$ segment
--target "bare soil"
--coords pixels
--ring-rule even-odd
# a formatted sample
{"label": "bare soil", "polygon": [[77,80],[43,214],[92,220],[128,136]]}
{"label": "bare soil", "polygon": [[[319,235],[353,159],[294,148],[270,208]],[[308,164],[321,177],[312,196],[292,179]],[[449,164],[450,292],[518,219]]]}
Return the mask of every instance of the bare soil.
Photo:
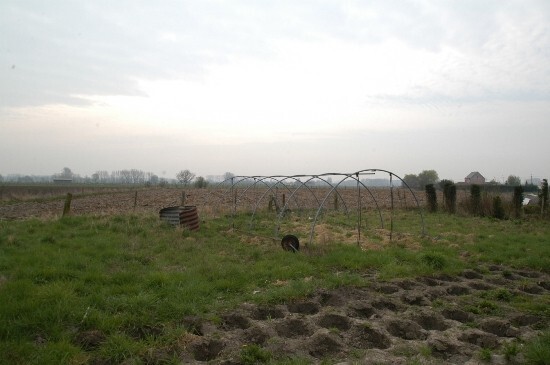
{"label": "bare soil", "polygon": [[[524,360],[521,354],[505,356],[505,348],[512,343],[522,344],[528,342],[549,325],[547,314],[533,314],[525,310],[517,310],[510,302],[520,298],[527,302],[536,302],[550,306],[549,293],[550,276],[540,272],[512,270],[499,266],[491,266],[477,271],[467,270],[457,277],[445,275],[379,282],[373,275],[371,285],[361,288],[340,288],[332,291],[320,290],[310,297],[282,304],[267,306],[245,303],[233,311],[222,314],[216,323],[195,317],[183,318],[182,323],[188,327],[190,334],[182,346],[171,349],[187,364],[243,364],[242,353],[247,346],[255,345],[267,351],[274,359],[299,358],[309,363],[369,364],[521,364]],[[482,361],[480,357],[483,348],[491,352],[491,359]]]}
{"label": "bare soil", "polygon": [[[71,214],[75,215],[90,214],[123,214],[131,212],[153,212],[157,214],[161,208],[180,205],[182,201],[182,193],[185,193],[185,205],[195,205],[202,209],[199,213],[209,213],[232,212],[234,199],[230,189],[224,188],[215,189],[173,188],[152,187],[148,188],[125,188],[34,186],[27,187],[17,186],[0,186],[0,219],[23,219],[33,217],[56,217],[62,215],[66,193],[72,193]],[[330,190],[323,188],[308,190],[303,189],[292,195],[293,189],[267,192],[265,188],[248,189],[242,188],[237,191],[237,209],[249,212],[253,211],[258,203],[263,210],[268,207],[271,194],[277,196],[278,205],[282,207],[285,199],[290,209],[298,207],[316,210]],[[372,196],[362,191],[361,199],[363,207],[375,207],[373,197],[381,209],[391,207],[390,189],[371,189]],[[357,207],[357,192],[354,188],[339,190],[338,204],[331,200],[324,205],[329,210],[334,208],[351,210]],[[395,207],[399,208],[416,206],[409,192],[395,193]],[[423,194],[417,194],[422,204]]]}

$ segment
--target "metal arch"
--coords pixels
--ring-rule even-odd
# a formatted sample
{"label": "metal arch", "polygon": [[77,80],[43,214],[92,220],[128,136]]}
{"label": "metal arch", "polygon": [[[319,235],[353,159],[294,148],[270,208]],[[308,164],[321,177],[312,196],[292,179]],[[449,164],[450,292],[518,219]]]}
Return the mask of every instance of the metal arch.
{"label": "metal arch", "polygon": [[[255,181],[238,194],[231,193],[232,204],[233,208],[232,214],[233,226],[237,207],[237,197],[245,195],[250,189],[255,187],[260,183],[264,185],[268,188],[256,201],[250,223],[250,227],[252,227],[258,207],[261,201],[280,184],[291,194],[289,198],[285,203],[282,210],[278,215],[277,224],[275,234],[277,235],[280,228],[282,218],[285,210],[290,203],[291,198],[300,209],[300,204],[296,197],[299,190],[305,186],[318,204],[318,208],[313,222],[311,228],[309,243],[312,243],[313,239],[314,230],[320,215],[323,210],[328,199],[332,193],[336,194],[345,207],[345,214],[349,214],[348,208],[345,200],[338,190],[338,187],[346,181],[350,179],[357,181],[358,197],[358,209],[361,210],[361,203],[360,186],[366,189],[375,205],[379,215],[382,228],[384,228],[384,221],[380,207],[376,198],[368,187],[360,180],[359,176],[363,173],[371,172],[372,173],[380,172],[387,173],[390,178],[391,208],[391,228],[393,232],[393,211],[394,207],[393,196],[393,183],[394,177],[400,180],[403,186],[406,187],[411,194],[419,211],[422,227],[422,236],[426,234],[424,217],[420,203],[414,192],[402,178],[390,171],[382,169],[366,169],[351,173],[326,173],[314,175],[298,175],[286,176],[282,175],[264,176],[235,176],[224,180],[215,186],[216,189],[230,181],[232,185],[222,194],[222,198],[227,195],[227,191],[233,192],[236,186],[248,180],[253,180]],[[323,181],[330,189],[321,202],[308,184],[312,179],[317,179]],[[339,176],[343,178],[336,184],[330,182],[325,179],[326,176]],[[300,183],[293,191],[284,181],[293,180]],[[205,204],[209,203],[215,191],[212,191],[205,200]],[[358,229],[361,230],[361,213],[359,210],[359,222]],[[307,177],[307,180],[303,182],[298,178]],[[270,184],[265,181],[271,179],[274,183]],[[236,183],[234,179],[240,179]]]}
{"label": "metal arch", "polygon": [[[382,228],[384,228],[384,223],[380,208],[376,199],[369,188],[362,182],[361,183],[360,179],[354,177],[353,175],[358,176],[365,172],[370,171],[372,171],[369,169],[367,170],[362,170],[354,173],[346,174],[339,173],[323,174],[324,176],[328,175],[337,176],[346,176],[346,178],[337,185],[339,185],[340,184],[348,178],[353,178],[351,179],[358,181],[356,182],[366,189],[373,201],[379,214],[380,222]],[[345,206],[345,201],[341,196],[337,190],[335,191],[344,203]],[[347,205],[346,207],[346,214],[347,212]],[[330,183],[328,184],[332,186]],[[331,191],[328,195],[330,195]]]}
{"label": "metal arch", "polygon": [[[257,209],[260,203],[268,193],[272,191],[274,187],[281,183],[290,193],[293,198],[293,193],[290,188],[283,182],[288,179],[293,179],[301,183],[301,181],[296,177],[302,177],[302,175],[290,176],[285,176],[275,175],[273,176],[269,176],[263,177],[262,181],[266,179],[271,179],[277,182],[267,190],[256,202],[249,225],[249,228],[252,228],[253,223]],[[296,199],[294,198],[297,206],[300,208],[300,205]],[[280,180],[278,178],[284,178]],[[285,205],[286,207],[286,202]]]}
{"label": "metal arch", "polygon": [[[359,176],[363,173],[371,170],[362,170],[350,175],[351,178],[357,181],[357,185],[362,185],[369,194],[376,207],[379,216],[381,228],[384,229],[384,222],[381,210],[376,199],[369,188],[362,182],[360,181]],[[358,186],[359,191],[358,192],[359,196],[358,197],[358,245],[360,238],[360,231],[362,222],[361,219],[361,215],[360,194],[360,190]],[[356,177],[352,176],[355,175]]]}
{"label": "metal arch", "polygon": [[[317,178],[323,181],[331,187],[334,188],[334,185],[321,177],[322,176],[341,176],[346,174],[336,173],[325,173],[323,174],[317,175]],[[335,190],[335,192],[342,202],[344,204],[345,212],[346,215],[349,214],[348,208],[346,203],[342,196],[340,194],[338,190]],[[331,191],[334,190],[333,188]],[[330,191],[329,194],[330,196]]]}
{"label": "metal arch", "polygon": [[[209,202],[211,197],[216,189],[221,186],[226,184],[229,181],[231,181],[231,186],[224,192],[222,192],[222,194],[221,198],[225,197],[227,192],[232,190],[234,186],[245,180],[249,179],[251,177],[245,176],[234,176],[229,178],[228,178],[216,184],[213,188],[211,192],[210,192],[205,200],[205,204],[206,206]],[[236,183],[233,181],[237,178],[243,178]]]}
{"label": "metal arch", "polygon": [[[324,206],[326,201],[332,192],[335,191],[337,192],[337,187],[347,180],[350,179],[356,180],[359,186],[359,184],[366,189],[375,204],[377,210],[379,215],[381,227],[384,228],[384,223],[382,215],[381,210],[376,199],[368,187],[364,183],[360,181],[359,176],[361,173],[373,171],[371,168],[366,170],[362,170],[354,173],[346,174],[342,174],[338,173],[329,175],[336,176],[344,176],[344,178],[339,182],[326,194],[325,198],[319,208],[317,212],[311,227],[309,244],[311,244],[313,237],[314,231],[317,221],[319,215]],[[361,222],[359,222],[358,230],[359,229]],[[361,209],[360,205],[358,205],[358,209]]]}
{"label": "metal arch", "polygon": [[[310,178],[303,182],[300,179],[295,180],[300,182],[300,185],[294,190],[289,198],[289,200],[291,199],[298,190],[304,186],[305,186],[307,190],[308,190],[315,199],[318,205],[321,203],[315,194],[307,184],[310,181],[319,177],[312,175],[296,175],[293,177],[305,177],[310,176]],[[281,221],[288,203],[287,204],[286,202],[278,216],[278,219],[275,231],[275,235],[277,238],[280,227]]]}
{"label": "metal arch", "polygon": [[[371,197],[375,205],[379,215],[381,227],[383,230],[384,226],[384,222],[380,207],[379,208],[378,202],[372,193],[370,189],[357,178],[358,184],[365,188]],[[369,170],[364,170],[356,173],[357,177],[358,176],[363,172],[365,172]]]}
{"label": "metal arch", "polygon": [[362,170],[359,172],[371,170],[372,171],[378,171],[387,173],[394,176],[400,180],[403,185],[407,188],[413,197],[416,203],[417,208],[418,208],[421,220],[422,230],[422,236],[426,236],[425,229],[425,225],[424,216],[422,212],[422,209],[418,200],[416,196],[412,190],[404,180],[399,176],[390,171],[382,169],[369,169],[367,170]]}
{"label": "metal arch", "polygon": [[334,176],[338,175],[342,176],[346,176],[331,189],[326,195],[318,209],[316,214],[312,223],[312,226],[310,232],[310,238],[308,243],[306,247],[311,243],[313,239],[313,235],[316,223],[319,215],[326,201],[332,192],[341,184],[349,178],[351,177],[350,175],[346,174],[333,174]]}
{"label": "metal arch", "polygon": [[[234,188],[234,187],[241,182],[246,180],[250,180],[253,179],[254,183],[246,188],[240,195],[243,196],[251,187],[255,187],[260,182],[269,187],[269,185],[265,182],[263,177],[259,176],[243,176],[243,177],[238,183],[234,184],[232,184],[231,189],[232,192]],[[237,204],[237,196],[235,195],[233,203],[232,225],[233,229],[234,227],[234,218],[236,214]]]}

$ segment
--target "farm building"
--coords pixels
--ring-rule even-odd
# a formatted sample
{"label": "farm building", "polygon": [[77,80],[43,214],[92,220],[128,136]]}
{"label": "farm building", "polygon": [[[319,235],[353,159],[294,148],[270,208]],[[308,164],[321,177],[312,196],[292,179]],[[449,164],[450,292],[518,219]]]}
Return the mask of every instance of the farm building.
{"label": "farm building", "polygon": [[53,181],[54,184],[61,185],[67,185],[71,184],[73,180],[70,178],[54,178]]}
{"label": "farm building", "polygon": [[468,184],[477,184],[481,185],[485,183],[485,179],[480,173],[476,171],[477,172],[472,172],[468,175],[465,178],[465,183]]}

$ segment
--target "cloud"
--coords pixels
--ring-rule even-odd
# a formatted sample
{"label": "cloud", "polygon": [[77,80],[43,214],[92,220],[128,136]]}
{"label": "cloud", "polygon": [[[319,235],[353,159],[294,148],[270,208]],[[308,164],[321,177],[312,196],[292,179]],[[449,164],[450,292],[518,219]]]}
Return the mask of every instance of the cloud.
{"label": "cloud", "polygon": [[[377,67],[379,73],[391,77],[392,72],[411,84],[409,90],[378,91],[379,94],[408,97],[420,88],[429,89],[427,94],[441,95],[447,93],[458,98],[504,90],[507,95],[532,93],[542,95],[549,80],[549,6],[543,1],[522,2],[504,1],[477,2],[387,1],[382,2],[284,1],[273,3],[245,1],[221,2],[217,1],[191,2],[167,1],[155,4],[145,1],[44,2],[38,1],[4,1],[0,7],[0,28],[2,34],[0,106],[19,106],[52,104],[85,105],[91,102],[86,96],[103,95],[144,96],[148,93],[140,88],[140,82],[164,80],[203,80],[218,68],[237,62],[242,58],[266,62],[273,59],[285,59],[285,52],[296,52],[286,61],[309,66],[337,64],[346,68],[353,59],[344,62],[338,53],[355,46],[363,62],[368,51],[366,67]],[[385,89],[400,82],[394,78],[377,86]],[[318,57],[314,63],[300,48]],[[337,69],[329,69],[325,75],[337,73]],[[355,63],[353,71],[362,72]],[[323,54],[314,47],[326,49]]]}

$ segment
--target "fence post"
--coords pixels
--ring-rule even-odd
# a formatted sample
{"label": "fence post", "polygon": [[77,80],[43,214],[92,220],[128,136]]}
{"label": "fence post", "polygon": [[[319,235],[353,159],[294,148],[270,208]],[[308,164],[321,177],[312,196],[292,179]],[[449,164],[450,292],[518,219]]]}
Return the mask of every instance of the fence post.
{"label": "fence post", "polygon": [[67,193],[67,194],[64,205],[62,217],[64,217],[70,213],[70,208],[72,199],[72,195],[71,193]]}
{"label": "fence post", "polygon": [[134,198],[134,204],[133,208],[135,212],[135,210],[137,205],[137,199],[138,193],[139,192],[135,191]]}

